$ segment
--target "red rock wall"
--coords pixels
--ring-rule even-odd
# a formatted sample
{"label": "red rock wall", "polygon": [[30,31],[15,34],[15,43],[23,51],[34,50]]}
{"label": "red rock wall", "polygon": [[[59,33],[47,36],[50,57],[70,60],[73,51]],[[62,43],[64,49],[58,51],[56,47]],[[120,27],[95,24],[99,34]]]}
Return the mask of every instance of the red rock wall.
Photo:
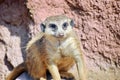
{"label": "red rock wall", "polygon": [[31,21],[29,17],[28,11],[25,4],[24,0],[5,0],[1,3],[0,4],[0,80],[5,80],[5,77],[9,72],[10,71],[16,66],[23,61],[23,57],[25,56],[24,52],[25,48],[25,46],[29,38],[29,29],[28,25],[30,25],[30,21]]}
{"label": "red rock wall", "polygon": [[[4,78],[9,72],[11,70],[17,65],[23,61],[25,54],[24,49],[25,51],[25,46],[28,40],[33,36],[40,31],[39,24],[47,17],[53,15],[64,14],[74,19],[76,24],[76,30],[77,30],[82,43],[83,50],[85,57],[85,61],[87,66],[88,72],[88,80],[101,80],[101,76],[104,80],[120,80],[119,74],[120,74],[119,70],[120,66],[120,1],[118,0],[27,0],[26,2],[23,0],[0,0],[0,55],[1,53],[0,60],[0,80],[4,80]],[[74,70],[73,71],[75,74]]]}

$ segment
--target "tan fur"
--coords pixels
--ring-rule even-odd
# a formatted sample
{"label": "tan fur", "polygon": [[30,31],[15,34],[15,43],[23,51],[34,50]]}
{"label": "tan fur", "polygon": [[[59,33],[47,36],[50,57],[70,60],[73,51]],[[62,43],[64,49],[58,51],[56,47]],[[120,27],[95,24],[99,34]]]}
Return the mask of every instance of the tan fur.
{"label": "tan fur", "polygon": [[[85,68],[82,51],[81,51],[80,47],[80,43],[76,34],[73,30],[71,26],[72,25],[68,25],[67,30],[62,30],[62,28],[61,27],[64,22],[68,22],[69,23],[71,19],[65,16],[61,16],[61,15],[59,16],[53,16],[48,18],[43,22],[46,26],[46,31],[40,33],[30,41],[29,42],[27,45],[26,52],[26,59],[24,63],[26,64],[25,67],[27,68],[25,68],[31,76],[35,79],[39,79],[42,77],[44,80],[46,77],[46,70],[49,70],[54,80],[61,80],[61,77],[72,78],[75,80],[73,75],[72,74],[67,72],[76,62],[78,72],[80,79],[81,80],[86,80]],[[50,26],[48,25],[52,23],[54,23],[58,26],[58,30],[55,32],[51,31]],[[10,74],[7,80],[11,80],[11,78],[9,78],[14,76],[12,75],[18,74],[13,70],[14,73]],[[63,37],[59,37],[60,32],[61,33],[64,33],[64,35]]]}

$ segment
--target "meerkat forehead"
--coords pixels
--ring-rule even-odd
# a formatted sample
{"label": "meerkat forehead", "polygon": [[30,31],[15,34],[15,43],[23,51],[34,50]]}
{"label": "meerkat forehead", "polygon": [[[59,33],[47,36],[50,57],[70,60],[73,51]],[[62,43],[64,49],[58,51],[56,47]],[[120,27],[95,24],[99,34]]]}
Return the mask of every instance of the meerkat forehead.
{"label": "meerkat forehead", "polygon": [[46,17],[45,23],[54,22],[59,22],[70,21],[71,19],[64,15],[58,15],[54,16],[51,16],[47,18]]}

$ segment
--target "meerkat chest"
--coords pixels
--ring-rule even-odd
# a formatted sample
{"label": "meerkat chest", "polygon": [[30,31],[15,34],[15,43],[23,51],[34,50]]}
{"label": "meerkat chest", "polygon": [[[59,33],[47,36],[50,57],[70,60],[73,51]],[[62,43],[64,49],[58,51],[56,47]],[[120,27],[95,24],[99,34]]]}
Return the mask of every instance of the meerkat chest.
{"label": "meerkat chest", "polygon": [[[72,57],[74,53],[73,53],[75,49],[74,48],[75,47],[75,44],[76,42],[74,42],[74,38],[68,38],[68,39],[66,39],[65,41],[62,42],[60,42],[60,46],[57,48],[57,52],[56,53],[54,53],[54,55],[52,55],[53,57],[52,57],[55,62],[55,63],[62,64],[64,62],[66,63],[67,62],[67,63],[70,61],[71,62],[71,60],[73,60],[73,58]],[[54,57],[55,56],[55,57]],[[62,61],[62,62],[61,62]]]}
{"label": "meerkat chest", "polygon": [[61,40],[60,42],[58,41],[47,42],[46,48],[48,56],[47,54],[47,56],[52,60],[56,62],[58,62],[62,60],[60,59],[65,60],[63,59],[68,59],[69,61],[69,58],[72,58],[74,50],[76,50],[77,46],[76,39],[72,37],[70,37],[65,40]]}
{"label": "meerkat chest", "polygon": [[66,56],[67,57],[72,56],[75,49],[76,49],[76,44],[77,46],[75,39],[71,37],[65,40],[66,41],[61,42],[61,44],[59,48],[60,51],[59,51],[62,56]]}

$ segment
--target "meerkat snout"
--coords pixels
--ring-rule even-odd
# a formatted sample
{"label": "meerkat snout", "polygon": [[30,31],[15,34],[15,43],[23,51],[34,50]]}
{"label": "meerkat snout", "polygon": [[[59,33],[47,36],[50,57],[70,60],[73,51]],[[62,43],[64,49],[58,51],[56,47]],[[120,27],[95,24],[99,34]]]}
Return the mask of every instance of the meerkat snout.
{"label": "meerkat snout", "polygon": [[58,36],[60,38],[64,37],[64,33],[59,33]]}

